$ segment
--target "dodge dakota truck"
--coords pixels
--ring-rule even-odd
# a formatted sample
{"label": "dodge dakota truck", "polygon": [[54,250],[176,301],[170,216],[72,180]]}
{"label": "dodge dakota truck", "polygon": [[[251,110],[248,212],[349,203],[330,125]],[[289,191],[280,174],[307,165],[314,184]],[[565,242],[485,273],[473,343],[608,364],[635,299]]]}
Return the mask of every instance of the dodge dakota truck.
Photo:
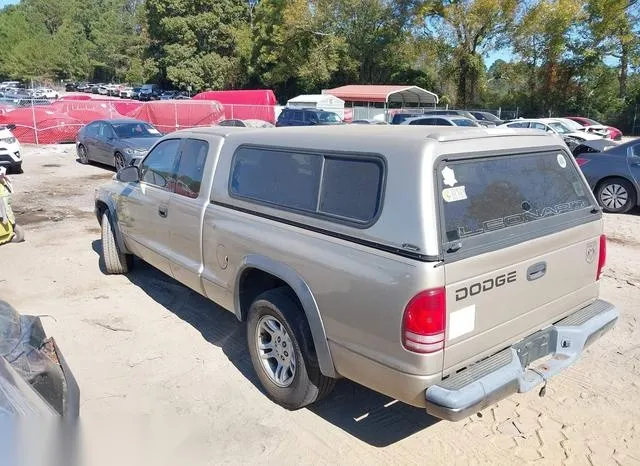
{"label": "dodge dakota truck", "polygon": [[101,226],[104,264],[108,273],[129,273],[134,255],[228,310],[247,326],[247,349],[260,382],[271,399],[290,410],[307,406],[330,392],[336,379],[344,377],[447,420],[459,420],[505,397],[539,387],[572,363],[618,320],[617,308],[599,298],[599,284],[606,257],[602,212],[566,145],[559,137],[534,130],[404,126],[341,125],[337,126],[267,129],[216,127],[179,131],[162,137],[139,164],[121,169],[112,181],[96,191],[95,212]]}

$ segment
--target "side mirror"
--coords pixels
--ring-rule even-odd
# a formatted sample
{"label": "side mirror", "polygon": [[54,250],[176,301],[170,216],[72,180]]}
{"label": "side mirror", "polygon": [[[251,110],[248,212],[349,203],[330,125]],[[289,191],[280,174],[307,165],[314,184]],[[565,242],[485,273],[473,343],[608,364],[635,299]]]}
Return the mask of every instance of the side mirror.
{"label": "side mirror", "polygon": [[5,127],[9,130],[14,130],[16,129],[16,125],[14,124],[9,124]]}
{"label": "side mirror", "polygon": [[118,171],[116,178],[119,181],[127,183],[134,183],[140,181],[140,174],[138,166],[127,166]]}

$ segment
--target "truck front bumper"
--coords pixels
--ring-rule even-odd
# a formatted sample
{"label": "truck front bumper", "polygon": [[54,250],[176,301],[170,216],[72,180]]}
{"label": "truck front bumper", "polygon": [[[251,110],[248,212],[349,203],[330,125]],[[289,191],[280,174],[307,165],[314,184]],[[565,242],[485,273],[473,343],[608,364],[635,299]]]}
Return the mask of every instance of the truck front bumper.
{"label": "truck front bumper", "polygon": [[574,363],[584,350],[588,346],[613,327],[618,317],[618,310],[608,302],[598,300],[555,324],[530,336],[508,348],[428,388],[425,393],[426,401],[426,411],[431,415],[446,420],[457,421],[477,412],[514,393],[524,393],[534,388]]}

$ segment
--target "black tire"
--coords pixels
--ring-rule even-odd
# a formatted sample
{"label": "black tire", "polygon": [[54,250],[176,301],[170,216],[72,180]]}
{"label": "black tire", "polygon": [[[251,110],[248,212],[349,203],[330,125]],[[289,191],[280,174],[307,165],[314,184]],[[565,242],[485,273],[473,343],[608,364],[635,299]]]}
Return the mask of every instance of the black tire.
{"label": "black tire", "polygon": [[12,243],[20,243],[25,241],[25,237],[24,230],[21,226],[13,224],[14,237],[11,240]]}
{"label": "black tire", "polygon": [[[258,296],[252,304],[249,311],[247,321],[247,339],[250,355],[254,369],[264,389],[271,400],[289,410],[295,410],[313,403],[329,394],[335,385],[336,379],[324,376],[320,371],[310,330],[303,310],[291,291],[284,287],[266,291]],[[257,330],[259,323],[264,316],[271,316],[278,320],[283,326],[290,337],[297,364],[293,379],[289,386],[283,387],[276,384],[270,377],[263,365],[257,347]]]}
{"label": "black tire", "polygon": [[82,144],[78,146],[78,159],[80,163],[85,165],[89,163],[88,153],[85,147]]}
{"label": "black tire", "polygon": [[621,178],[610,178],[600,183],[596,191],[596,197],[599,204],[605,212],[614,213],[627,213],[636,206],[637,200],[637,194],[635,188],[628,180]]}
{"label": "black tire", "polygon": [[120,152],[116,152],[114,156],[114,165],[116,172],[126,167],[126,162],[124,157]]}
{"label": "black tire", "polygon": [[111,220],[111,216],[107,210],[102,215],[101,227],[102,251],[102,256],[104,263],[106,274],[127,274],[132,267],[133,263],[133,256],[122,252],[119,247],[116,240],[114,230],[116,227]]}
{"label": "black tire", "polygon": [[22,164],[11,167],[10,167],[9,171],[10,174],[21,174],[24,172],[22,168]]}

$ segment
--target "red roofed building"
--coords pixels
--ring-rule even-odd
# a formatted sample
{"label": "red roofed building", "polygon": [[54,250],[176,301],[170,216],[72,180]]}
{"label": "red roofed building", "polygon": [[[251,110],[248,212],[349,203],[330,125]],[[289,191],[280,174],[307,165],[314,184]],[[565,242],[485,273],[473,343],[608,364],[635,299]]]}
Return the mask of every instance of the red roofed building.
{"label": "red roofed building", "polygon": [[323,94],[329,94],[348,102],[381,103],[411,103],[423,106],[427,105],[432,106],[438,103],[438,96],[431,92],[425,90],[416,86],[390,85],[349,85],[331,89],[323,90]]}
{"label": "red roofed building", "polygon": [[348,85],[332,89],[322,90],[322,94],[330,94],[345,101],[345,108],[353,107],[353,119],[370,118],[376,115],[385,114],[388,108],[435,107],[439,101],[436,94],[416,86],[396,85]]}

